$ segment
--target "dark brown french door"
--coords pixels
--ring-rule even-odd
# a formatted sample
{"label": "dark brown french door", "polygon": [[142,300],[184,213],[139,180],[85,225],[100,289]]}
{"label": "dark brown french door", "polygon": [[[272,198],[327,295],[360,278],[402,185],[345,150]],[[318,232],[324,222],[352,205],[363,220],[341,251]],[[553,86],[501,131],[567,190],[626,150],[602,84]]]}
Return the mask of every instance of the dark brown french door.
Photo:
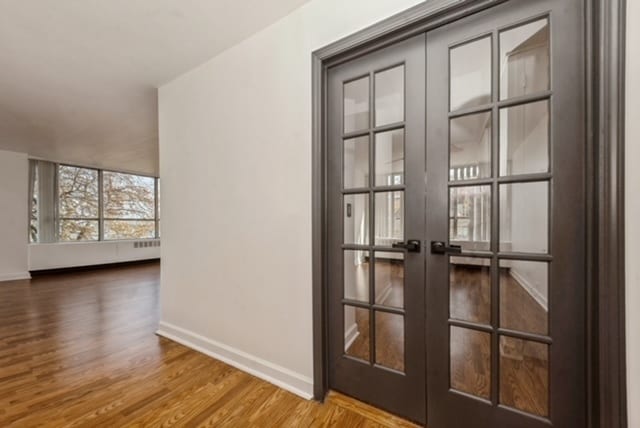
{"label": "dark brown french door", "polygon": [[329,285],[330,377],[331,387],[417,421],[424,421],[425,398],[424,323],[424,252],[393,247],[408,240],[415,239],[421,242],[425,234],[424,210],[425,96],[425,38],[424,34],[331,70],[329,77],[329,140],[335,142],[329,146],[328,204],[330,230],[328,238],[330,268],[328,273]]}
{"label": "dark brown french door", "polygon": [[586,418],[585,365],[585,129],[583,13],[581,0],[516,1],[512,0],[328,70],[328,159],[327,172],[330,387],[433,428],[480,427],[584,427]]}

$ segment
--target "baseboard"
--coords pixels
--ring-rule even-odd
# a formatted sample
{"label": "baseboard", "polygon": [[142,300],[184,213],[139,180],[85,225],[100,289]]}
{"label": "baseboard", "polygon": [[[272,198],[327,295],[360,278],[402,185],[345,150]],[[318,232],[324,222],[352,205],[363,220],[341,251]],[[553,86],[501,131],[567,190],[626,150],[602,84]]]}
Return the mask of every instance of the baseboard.
{"label": "baseboard", "polygon": [[514,279],[545,311],[548,311],[548,303],[547,299],[534,288],[523,276],[519,274],[512,268],[510,268],[509,273]]}
{"label": "baseboard", "polygon": [[345,334],[345,341],[344,339],[345,344],[344,348],[346,352],[350,347],[359,335],[359,333],[357,323],[354,322],[346,331]]}
{"label": "baseboard", "polygon": [[384,304],[386,300],[389,296],[390,295],[392,290],[392,286],[389,282],[384,289],[376,296],[376,303],[383,304]]}
{"label": "baseboard", "polygon": [[31,274],[27,271],[23,271],[25,272],[21,272],[6,274],[0,274],[0,282],[8,281],[25,280],[31,279]]}
{"label": "baseboard", "polygon": [[103,269],[107,269],[147,264],[153,264],[158,262],[162,259],[155,257],[147,258],[125,261],[106,261],[105,263],[73,266],[44,269],[39,269],[31,270],[31,275],[35,276],[44,275],[89,271]]}
{"label": "baseboard", "polygon": [[161,322],[156,334],[176,342],[212,357],[266,381],[306,399],[313,399],[313,380],[307,377],[248,353],[218,342],[182,328],[165,322]]}

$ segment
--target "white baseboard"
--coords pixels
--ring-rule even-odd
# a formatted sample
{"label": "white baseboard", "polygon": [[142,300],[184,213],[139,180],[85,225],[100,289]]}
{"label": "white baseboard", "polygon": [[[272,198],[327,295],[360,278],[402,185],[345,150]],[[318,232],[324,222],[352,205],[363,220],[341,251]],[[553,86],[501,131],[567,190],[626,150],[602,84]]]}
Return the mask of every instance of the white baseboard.
{"label": "white baseboard", "polygon": [[546,297],[541,294],[538,290],[534,288],[528,280],[512,268],[510,268],[509,273],[514,279],[545,311],[548,311],[548,302]]}
{"label": "white baseboard", "polygon": [[21,272],[6,274],[0,274],[0,282],[6,281],[23,280],[31,279],[31,274],[27,271],[23,271],[25,272]]}
{"label": "white baseboard", "polygon": [[382,290],[378,296],[376,296],[376,303],[384,304],[386,300],[389,296],[390,295],[392,290],[392,286],[389,282],[383,290]]}
{"label": "white baseboard", "polygon": [[313,379],[255,356],[187,330],[165,322],[160,322],[157,334],[212,357],[291,392],[305,399],[313,399]]}
{"label": "white baseboard", "polygon": [[345,345],[345,353],[357,338],[359,334],[357,323],[354,322],[346,331],[345,334],[345,341],[344,339]]}

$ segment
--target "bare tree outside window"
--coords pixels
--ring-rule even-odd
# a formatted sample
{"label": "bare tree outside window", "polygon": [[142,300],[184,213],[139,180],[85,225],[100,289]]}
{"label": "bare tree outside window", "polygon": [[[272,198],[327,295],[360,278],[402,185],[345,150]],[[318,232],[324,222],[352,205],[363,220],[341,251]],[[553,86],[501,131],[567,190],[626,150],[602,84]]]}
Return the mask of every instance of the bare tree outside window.
{"label": "bare tree outside window", "polygon": [[83,241],[99,239],[99,199],[98,170],[61,165],[58,168],[58,236],[60,241]]}
{"label": "bare tree outside window", "polygon": [[156,228],[155,178],[128,174],[105,171],[103,175],[103,198],[104,240],[125,239],[134,239],[155,238]]}

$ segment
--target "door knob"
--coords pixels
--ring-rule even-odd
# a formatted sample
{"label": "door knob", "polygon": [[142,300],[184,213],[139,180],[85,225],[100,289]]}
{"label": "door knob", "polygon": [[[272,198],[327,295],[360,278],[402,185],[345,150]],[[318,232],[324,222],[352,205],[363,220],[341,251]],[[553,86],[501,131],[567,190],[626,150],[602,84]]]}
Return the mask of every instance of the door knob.
{"label": "door knob", "polygon": [[445,242],[441,241],[431,241],[431,254],[459,254],[463,251],[460,245],[451,245],[447,246]]}
{"label": "door knob", "polygon": [[402,242],[396,242],[392,244],[393,249],[394,248],[401,248],[405,249],[409,252],[417,252],[419,253],[421,248],[421,244],[419,240],[408,240],[406,243]]}

